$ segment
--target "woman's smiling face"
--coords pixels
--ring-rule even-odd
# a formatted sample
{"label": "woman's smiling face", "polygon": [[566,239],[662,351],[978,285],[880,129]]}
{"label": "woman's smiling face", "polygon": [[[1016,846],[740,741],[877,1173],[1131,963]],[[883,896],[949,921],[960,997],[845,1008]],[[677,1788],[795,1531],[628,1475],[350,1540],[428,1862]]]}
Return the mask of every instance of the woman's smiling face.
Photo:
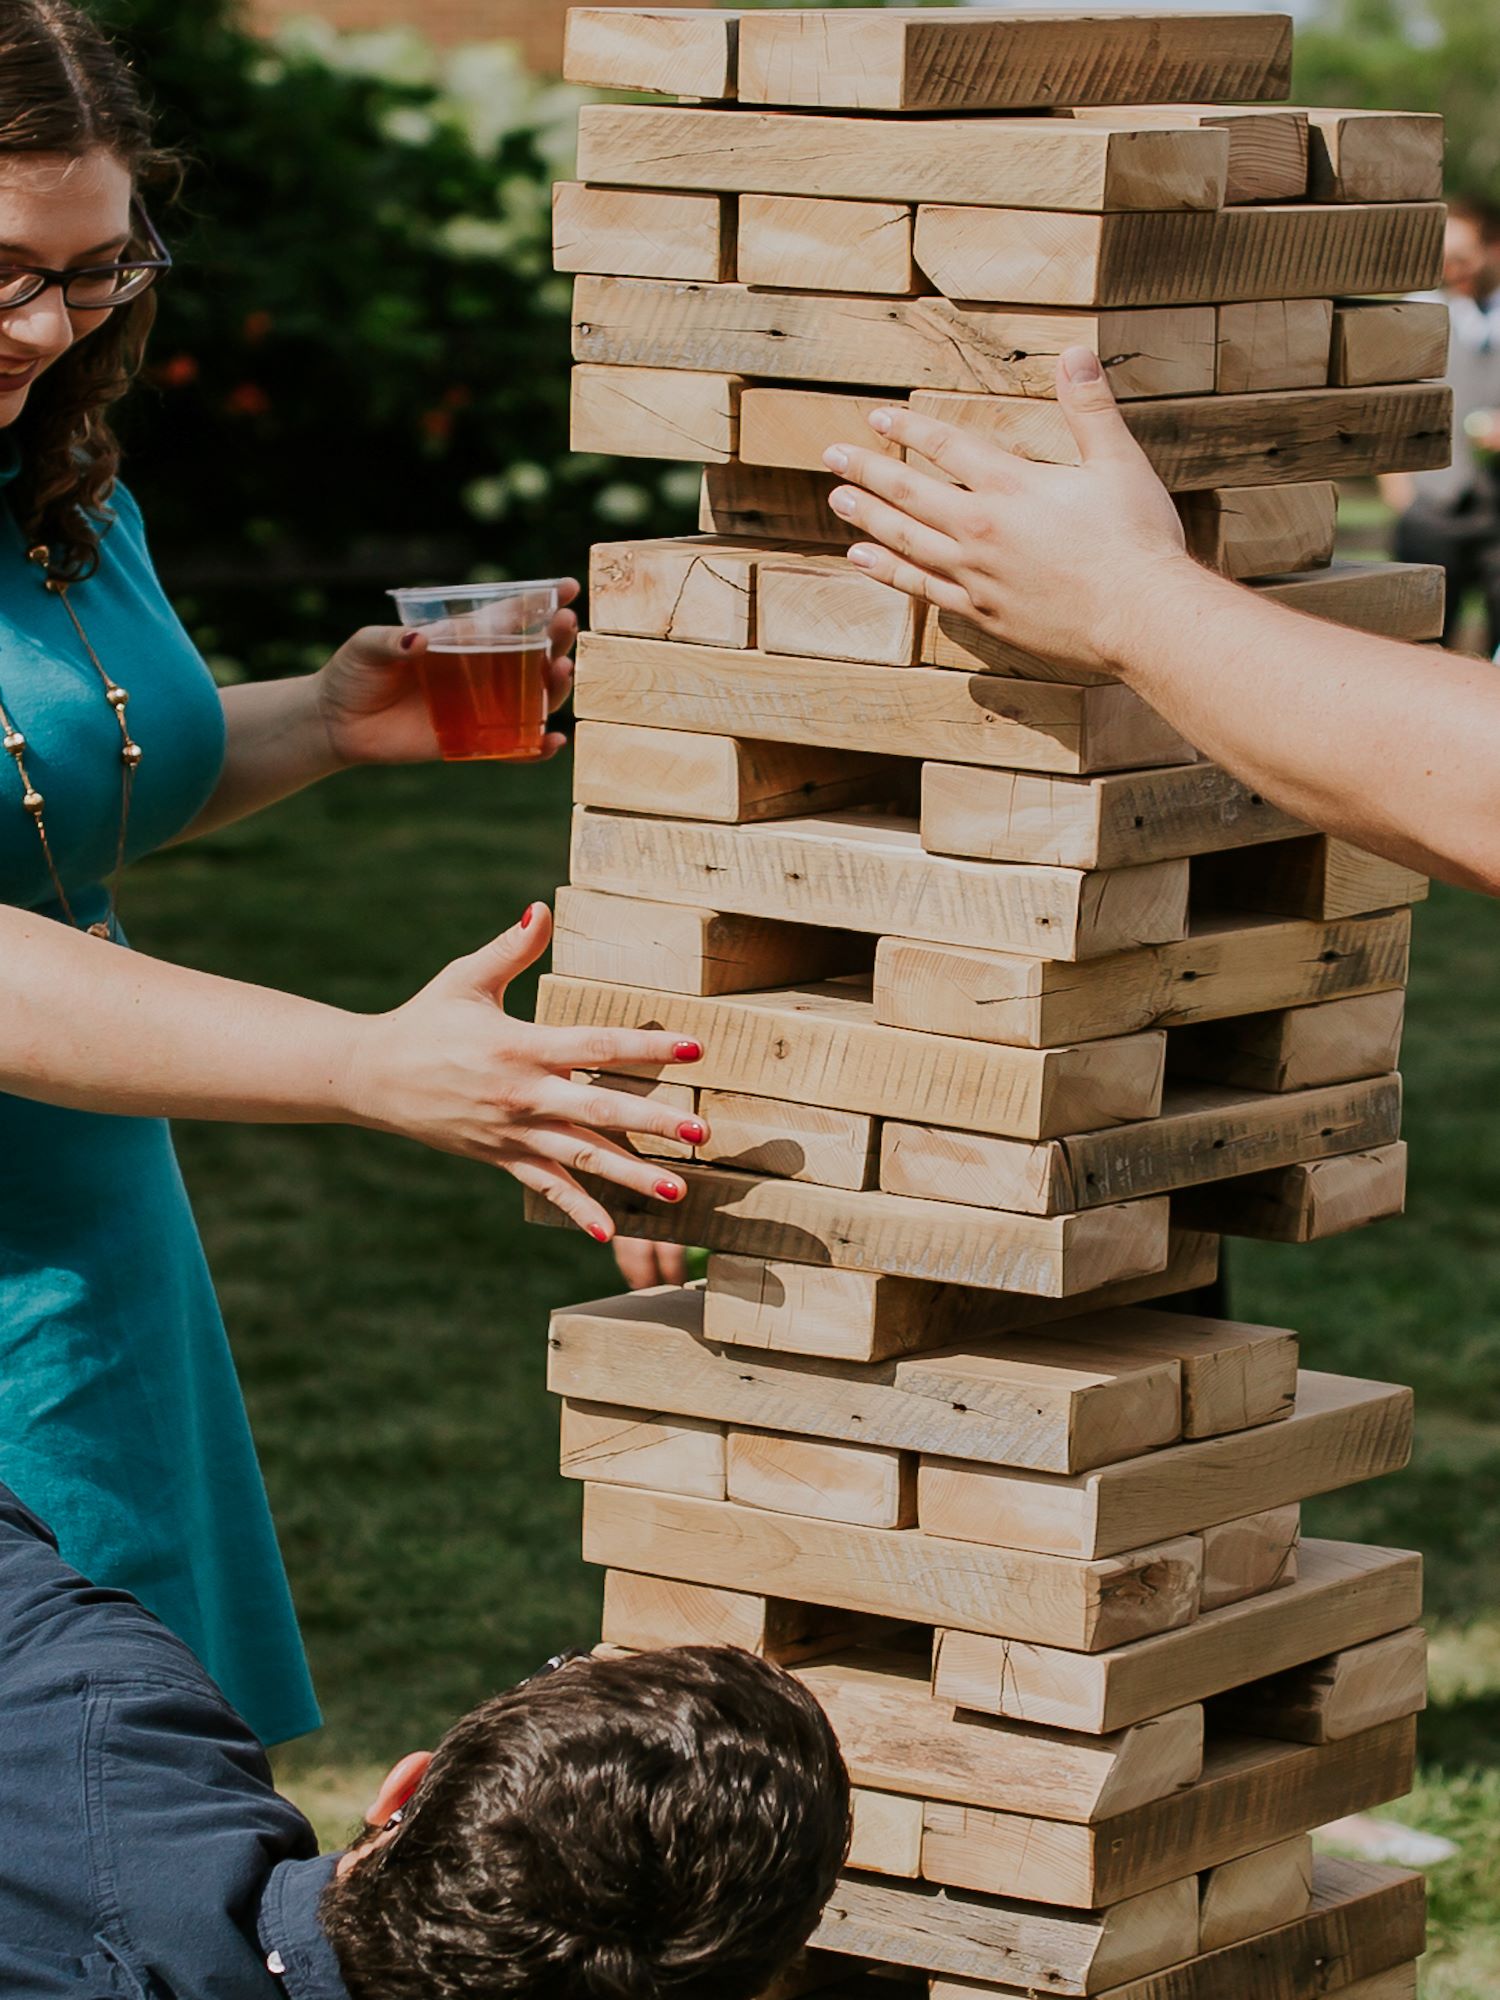
{"label": "woman's smiling face", "polygon": [[[111,153],[101,147],[78,157],[46,154],[0,154],[0,278],[5,268],[32,267],[60,270],[112,263],[123,255],[130,237],[132,185],[129,170]],[[111,309],[71,310],[55,285],[20,305],[7,306],[0,299],[0,429],[13,424],[21,414],[35,380],[78,342],[105,323]]]}

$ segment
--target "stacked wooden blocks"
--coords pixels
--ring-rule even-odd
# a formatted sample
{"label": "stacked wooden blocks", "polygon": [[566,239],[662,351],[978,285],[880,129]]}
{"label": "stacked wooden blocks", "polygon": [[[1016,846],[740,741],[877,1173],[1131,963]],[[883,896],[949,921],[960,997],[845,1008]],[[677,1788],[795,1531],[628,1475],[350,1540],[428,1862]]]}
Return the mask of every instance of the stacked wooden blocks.
{"label": "stacked wooden blocks", "polygon": [[895,1967],[942,1999],[1033,1992],[1156,2000],[1392,2000],[1413,1992],[1423,1901],[1414,1877],[1311,1857],[1310,1829],[1405,1791],[1425,1679],[1416,1556],[1300,1537],[1302,1499],[1399,1468],[1411,1437],[1407,1391],[1300,1369],[1294,1334],[1171,1312],[1154,1303],[1211,1279],[1223,1233],[1305,1242],[1399,1211],[1404,1187],[1396,1060],[1416,876],[1308,830],[1207,762],[1127,689],[1026,656],[851,569],[821,463],[830,442],[876,443],[867,411],[900,399],[1044,459],[1073,455],[1052,387],[1061,348],[1094,345],[1203,562],[1323,618],[1423,642],[1441,634],[1441,575],[1412,565],[1332,563],[1337,478],[1445,463],[1451,436],[1443,309],[1397,298],[1439,277],[1441,126],[1431,117],[1286,109],[1290,24],[1280,15],[1016,16],[971,10],[748,13],[582,8],[570,17],[569,72],[579,82],[690,101],[585,108],[578,182],[557,189],[557,262],[577,276],[575,446],[703,465],[701,535],[598,547],[579,662],[575,848],[539,1018],[558,1025],[666,1026],[704,1046],[691,1084],[645,1072],[628,1082],[708,1121],[710,1142],[670,1155],[689,1192],[672,1210],[596,1184],[624,1232],[710,1247],[707,1281],[559,1311],[550,1336],[567,1474],[586,1480],[585,1555],[607,1569],[604,1641],[619,1647],[731,1640],[793,1665],[828,1706],[858,1790],[850,1866],[816,1936],[810,1982]]}

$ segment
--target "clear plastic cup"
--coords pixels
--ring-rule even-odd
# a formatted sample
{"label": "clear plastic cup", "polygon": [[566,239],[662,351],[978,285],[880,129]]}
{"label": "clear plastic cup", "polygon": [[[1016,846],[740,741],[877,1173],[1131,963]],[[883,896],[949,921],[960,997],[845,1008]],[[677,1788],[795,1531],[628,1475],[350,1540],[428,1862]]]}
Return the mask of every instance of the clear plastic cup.
{"label": "clear plastic cup", "polygon": [[560,579],[391,590],[403,625],[422,631],[428,643],[415,666],[444,761],[535,761],[542,757],[548,717],[547,666],[551,650],[551,627],[560,605]]}

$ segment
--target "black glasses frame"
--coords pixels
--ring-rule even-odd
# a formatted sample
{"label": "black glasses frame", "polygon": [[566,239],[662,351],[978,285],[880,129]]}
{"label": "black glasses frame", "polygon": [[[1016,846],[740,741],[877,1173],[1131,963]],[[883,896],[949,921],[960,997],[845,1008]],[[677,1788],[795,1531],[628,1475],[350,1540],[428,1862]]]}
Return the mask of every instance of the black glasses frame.
{"label": "black glasses frame", "polygon": [[[99,266],[76,267],[65,270],[20,265],[0,266],[0,278],[28,276],[36,280],[32,289],[0,302],[0,314],[30,303],[53,285],[60,289],[65,303],[73,310],[109,311],[142,295],[173,265],[173,258],[141,201],[133,198],[130,210],[151,254],[146,257],[130,258]],[[76,304],[69,296],[69,287],[76,280],[96,280],[106,275],[128,272],[148,272],[147,280],[120,297],[103,303],[86,301]]]}

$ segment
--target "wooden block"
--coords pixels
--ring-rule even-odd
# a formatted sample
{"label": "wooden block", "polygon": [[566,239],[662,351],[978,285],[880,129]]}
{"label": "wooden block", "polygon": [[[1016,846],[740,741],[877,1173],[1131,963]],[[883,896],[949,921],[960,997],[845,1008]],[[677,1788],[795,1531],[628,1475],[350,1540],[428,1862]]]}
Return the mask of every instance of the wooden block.
{"label": "wooden block", "polygon": [[876,957],[874,1004],[880,1022],[968,1039],[1037,1047],[1123,1033],[1152,1024],[1172,1027],[1404,985],[1409,951],[1410,913],[1400,911],[1322,922],[1243,917],[1193,918],[1186,941],[1066,968],[1012,954],[882,939]]}
{"label": "wooden block", "polygon": [[1444,570],[1434,565],[1395,563],[1337,563],[1319,574],[1263,580],[1251,586],[1261,593],[1296,610],[1359,630],[1408,641],[1436,640],[1442,637],[1444,608]]}
{"label": "wooden block", "polygon": [[1399,989],[1219,1022],[1203,1023],[1171,1032],[1168,1044],[1169,1073],[1263,1091],[1299,1090],[1390,1073],[1399,1063],[1405,996]]}
{"label": "wooden block", "polygon": [[1223,1233],[1274,1241],[1301,1242],[1321,1240],[1404,1212],[1408,1147],[1402,1141],[1386,1146],[1249,1175],[1220,1185],[1189,1191],[1179,1198],[1178,1219],[1189,1226],[1213,1227]]}
{"label": "wooden block", "polygon": [[1200,1778],[1204,1755],[1202,1707],[1192,1705],[1107,1737],[1065,1733],[979,1716],[958,1715],[931,1695],[922,1662],[900,1654],[854,1651],[801,1668],[797,1677],[815,1695],[832,1725],[853,1783],[911,1793],[921,1798],[1033,1813],[1050,1819],[1090,1824],[1166,1796]]}
{"label": "wooden block", "polygon": [[728,281],[734,274],[734,219],[728,198],[722,195],[599,187],[561,180],[554,185],[552,210],[554,267],[565,274],[582,272],[708,282]]}
{"label": "wooden block", "polygon": [[1115,869],[1284,838],[1303,832],[1299,824],[1221,769],[1207,762],[1086,779],[927,763],[922,770],[921,840],[931,853],[1068,868]]}
{"label": "wooden block", "polygon": [[[709,1257],[704,1324],[705,1338],[733,1345],[866,1363],[1003,1334],[1047,1318],[1049,1303],[860,1272],[839,1271],[780,1260],[720,1254]],[[1181,1235],[1170,1244],[1167,1270],[1108,1288],[1101,1309],[1129,1303],[1131,1297],[1164,1296],[1211,1282],[1216,1263],[1213,1238]],[[1209,1393],[1209,1362],[1183,1356],[1184,1435],[1210,1434],[1187,1426],[1187,1411],[1222,1410],[1222,1397]],[[1244,1374],[1242,1406],[1257,1408],[1271,1365],[1229,1364],[1226,1354],[1226,1377],[1233,1366]],[[1093,1298],[1069,1302],[1059,1309],[1071,1317]],[[1172,1314],[1173,1329],[1194,1324],[1181,1314]],[[1277,1389],[1278,1400],[1289,1407],[1293,1390]],[[1295,1341],[1290,1349],[1290,1373],[1295,1376]]]}
{"label": "wooden block", "polygon": [[1337,524],[1337,488],[1329,481],[1294,485],[1213,489],[1179,496],[1177,503],[1190,553],[1208,566],[1239,581],[1324,567],[1332,560]]}
{"label": "wooden block", "polygon": [[1231,851],[1193,859],[1193,897],[1216,911],[1239,910],[1320,921],[1383,911],[1426,900],[1428,880],[1402,865],[1374,856],[1331,836],[1314,835],[1239,853]]}
{"label": "wooden block", "polygon": [[[573,352],[577,362],[721,371],[803,381],[870,385],[885,393],[904,386],[1055,398],[1055,358],[1071,339],[1096,347],[1109,361],[1114,389],[1125,397],[1212,390],[1216,371],[1216,315],[1207,307],[1141,313],[1033,311],[1006,305],[961,308],[942,298],[895,299],[580,275],[574,287]],[[788,463],[821,467],[803,445]],[[831,425],[832,403],[806,406]],[[751,436],[787,435],[784,423],[775,434],[759,428]],[[763,409],[755,423],[770,425]],[[835,441],[831,427],[821,443]]]}
{"label": "wooden block", "polygon": [[1200,1951],[1215,1951],[1302,1918],[1311,1909],[1313,1884],[1313,1850],[1310,1836],[1302,1834],[1206,1870],[1200,1878]]}
{"label": "wooden block", "polygon": [[564,1477],[692,1495],[710,1500],[723,1500],[726,1490],[726,1445],[723,1425],[694,1419],[665,1419],[658,1414],[601,1403],[565,1399],[562,1406],[560,1469]]}
{"label": "wooden block", "polygon": [[1022,1137],[1043,1137],[1151,1116],[1159,1102],[1160,1035],[1042,1051],[955,1045],[948,1039],[883,1028],[875,1023],[870,1002],[854,987],[838,985],[694,999],[551,975],[540,986],[537,1020],[549,1026],[636,1028],[670,1023],[679,1034],[701,1042],[704,1054],[692,1070],[697,1085],[852,1111],[941,1122],[962,1118],[971,1130],[1003,1130]]}
{"label": "wooden block", "polygon": [[913,1529],[900,1533],[767,1512],[737,1504],[593,1485],[584,1490],[584,1561],[615,1567],[632,1560],[651,1572],[929,1623],[951,1623],[1089,1653],[1192,1620],[1196,1603],[1199,1544],[1190,1539],[1106,1561],[1082,1563],[960,1544],[947,1544]]}
{"label": "wooden block", "polygon": [[567,81],[597,88],[721,100],[734,98],[739,11],[612,7],[571,7],[568,13],[562,72]]}
{"label": "wooden block", "polygon": [[[1263,392],[1245,397],[1166,399],[1123,406],[1125,422],[1164,483],[1174,492],[1224,485],[1280,484],[1369,475],[1374,472],[1430,469],[1446,464],[1451,456],[1451,392],[1440,384],[1415,384],[1356,390],[1338,389]],[[963,425],[1002,447],[1045,462],[1078,463],[1078,449],[1056,408],[1031,398],[917,392],[910,401],[916,413]]]}
{"label": "wooden block", "polygon": [[1401,1469],[1411,1453],[1411,1393],[1402,1387],[1302,1370],[1296,1407],[1286,1421],[1220,1437],[1183,1443],[1070,1478],[924,1457],[919,1473],[919,1519],[923,1532],[953,1540],[970,1539],[1076,1557],[1114,1553],[1218,1524],[1260,1508],[1280,1506]]}
{"label": "wooden block", "polygon": [[1091,123],[1124,124],[1147,121],[1164,125],[1190,124],[1224,131],[1229,141],[1224,203],[1234,206],[1252,202],[1301,200],[1307,196],[1309,168],[1309,131],[1307,113],[1278,105],[1230,106],[1219,104],[1162,104],[1075,108],[1071,115]]}
{"label": "wooden block", "polygon": [[595,544],[590,555],[589,604],[591,624],[596,631],[731,647],[748,647],[755,642],[755,572],[769,545],[762,543],[717,541],[708,536],[687,536],[644,541]]}
{"label": "wooden block", "polygon": [[1135,1124],[1035,1143],[888,1119],[882,1128],[879,1185],[891,1194],[1033,1215],[1069,1213],[1229,1178],[1241,1172],[1393,1142],[1400,1130],[1400,1078],[1390,1076],[1304,1091],[1257,1094],[1220,1085],[1170,1086],[1158,1117]]}
{"label": "wooden block", "polygon": [[[697,1113],[697,1092],[690,1086],[654,1079],[597,1071],[574,1071],[572,1081],[644,1098],[669,1107],[686,1119]],[[627,1141],[634,1151],[650,1158],[680,1160],[694,1157],[694,1148],[680,1139],[655,1134],[631,1133]]]}
{"label": "wooden block", "polygon": [[1190,1956],[1197,1946],[1198,1902],[1196,1877],[1093,1913],[1067,1913],[1050,1908],[847,1874],[837,1884],[811,1941],[817,1946],[890,1965],[910,1965],[926,1971],[1061,1995],[1097,1994]]}
{"label": "wooden block", "polygon": [[741,284],[763,287],[902,296],[914,294],[923,288],[912,257],[914,211],[908,204],[745,193],[738,198],[737,277]]}
{"label": "wooden block", "polygon": [[762,562],[758,574],[758,641],[765,653],[848,660],[904,667],[915,663],[923,621],[922,607],[911,596],[858,571],[840,557]]}
{"label": "wooden block", "polygon": [[732,1428],[728,1435],[728,1497],[742,1504],[777,1512],[894,1530],[915,1525],[915,1461],[911,1454],[871,1445],[838,1443],[787,1434]]}
{"label": "wooden block", "polygon": [[1285,1839],[1302,1838],[1326,1816],[1351,1810],[1343,1801],[1358,1796],[1362,1809],[1400,1795],[1412,1779],[1414,1733],[1408,1721],[1331,1749],[1290,1748],[1243,1736],[1209,1737],[1200,1779],[1175,1793],[1091,1827],[1065,1824],[1022,1811],[964,1808],[935,1801],[926,1805],[922,1863],[928,1879],[982,1892],[1043,1900],[1068,1907],[1098,1908],[1180,1878],[1184,1872],[1226,1865]]}
{"label": "wooden block", "polygon": [[1181,938],[1187,929],[1188,863],[1182,859],[1104,871],[981,862],[926,853],[915,823],[895,815],[857,811],[734,826],[603,813],[582,806],[574,811],[570,877],[580,887],[792,921],[879,933],[892,928],[919,939],[956,943],[979,934],[1006,948],[1049,958],[1080,959]]}
{"label": "wooden block", "polygon": [[[1230,1995],[1253,1994],[1256,2000],[1320,2000],[1336,1992],[1345,2000],[1406,2000],[1415,1991],[1407,1961],[1424,1946],[1425,1898],[1420,1875],[1366,1864],[1348,1864],[1323,1856],[1315,1862],[1313,1907],[1308,1915],[1269,1934],[1199,1956],[1110,1990],[1106,2000],[1227,2000]],[[1011,1999],[1021,1988],[938,1977],[930,1981],[931,2000],[980,2000],[985,1992]]]}
{"label": "wooden block", "polygon": [[857,1786],[851,1789],[851,1824],[846,1866],[897,1878],[916,1879],[920,1872],[920,1855],[923,1826],[923,1809],[921,1800]]}
{"label": "wooden block", "polygon": [[[877,393],[851,394],[827,389],[807,387],[791,389],[763,389],[755,391],[748,429],[742,423],[740,457],[747,465],[791,468],[824,473],[823,450],[836,443],[870,449],[882,456],[900,458],[901,449],[869,428],[869,414],[890,404],[891,396]],[[830,570],[844,559],[834,556],[822,558],[824,567]]]}
{"label": "wooden block", "polygon": [[859,969],[868,944],[850,934],[561,887],[557,893],[552,963],[559,975],[645,987],[659,992],[711,996],[777,986],[803,979],[813,982]]}
{"label": "wooden block", "polygon": [[770,741],[810,743],[882,754],[1073,773],[1190,761],[1184,740],[1125,687],[1025,686],[922,668],[903,672],[842,662],[819,665],[768,654],[589,633],[581,636],[575,710],[581,719],[634,722],[649,712],[657,725]]}
{"label": "wooden block", "polygon": [[747,1172],[839,1188],[860,1189],[874,1186],[877,1155],[875,1121],[871,1115],[711,1089],[699,1092],[699,1111],[712,1128],[709,1141],[697,1149],[697,1159]]}
{"label": "wooden block", "polygon": [[1444,133],[1442,117],[1432,114],[1340,109],[1310,109],[1309,191],[1314,200],[1325,202],[1382,203],[1436,200],[1442,196]]}
{"label": "wooden block", "polygon": [[1218,393],[1233,393],[1321,387],[1329,382],[1333,303],[1324,297],[1251,301],[1224,305],[1218,313]]}
{"label": "wooden block", "polygon": [[1251,1598],[1295,1581],[1297,1573],[1297,1550],[1300,1539],[1300,1506],[1291,1504],[1213,1526],[1203,1531],[1204,1565],[1201,1610],[1210,1611]]}
{"label": "wooden block", "polygon": [[887,1455],[935,1443],[966,1459],[1044,1467],[1075,1466],[1150,1450],[1179,1434],[1177,1368],[1167,1359],[1122,1355],[1056,1363],[1007,1355],[1005,1345],[979,1344],[867,1367],[772,1354],[750,1361],[744,1349],[721,1350],[703,1338],[703,1294],[673,1287],[557,1311],[552,1324],[548,1383],[556,1394],[715,1420],[733,1427],[884,1447]]}
{"label": "wooden block", "polygon": [[584,181],[730,192],[865,198],[894,202],[1000,202],[1019,208],[1081,210],[1215,208],[1223,201],[1228,141],[1222,133],[1189,129],[1108,129],[1043,116],[904,120],[596,104],[581,107],[578,120],[578,175]]}
{"label": "wooden block", "polygon": [[731,374],[648,367],[622,368],[581,364],[571,371],[570,449],[577,452],[723,463],[737,454],[741,377]]}
{"label": "wooden block", "polygon": [[835,482],[830,476],[745,466],[737,460],[727,464],[704,466],[698,524],[707,534],[770,538],[780,543],[844,547],[853,540],[853,531],[828,509],[827,501]]}
{"label": "wooden block", "polygon": [[866,1631],[886,1629],[845,1611],[613,1569],[605,1574],[602,1634],[605,1642],[636,1651],[684,1645],[736,1645],[785,1666],[856,1644]]}
{"label": "wooden block", "polygon": [[1427,1697],[1427,1640],[1421,1628],[1414,1625],[1249,1683],[1217,1698],[1214,1715],[1223,1727],[1255,1736],[1313,1745],[1340,1742],[1425,1708]]}
{"label": "wooden block", "polygon": [[1446,372],[1451,321],[1446,303],[1440,300],[1354,300],[1335,302],[1329,381],[1343,387],[1439,378]]}
{"label": "wooden block", "polygon": [[1336,293],[1416,291],[1439,282],[1444,209],[1438,201],[1365,207],[1294,204],[1146,215],[1027,214],[1019,201],[1004,207],[947,205],[934,198],[918,210],[915,238],[917,262],[938,291],[954,299],[1052,307],[1145,307],[1329,297]]}
{"label": "wooden block", "polygon": [[740,33],[740,100],[874,110],[966,112],[1095,103],[1193,98],[1276,99],[1286,96],[1290,72],[1290,22],[1281,14],[1238,15],[1222,23],[1197,15],[975,15],[960,9],[888,11],[866,9],[809,19],[789,10],[745,16]]}
{"label": "wooden block", "polygon": [[574,743],[574,799],[580,804],[612,811],[737,823],[773,820],[856,804],[882,803],[900,799],[910,789],[907,768],[894,760],[807,745],[774,744],[626,724],[581,722]]}
{"label": "wooden block", "polygon": [[1266,1676],[1409,1625],[1421,1615],[1421,1559],[1416,1553],[1304,1538],[1299,1551],[1299,1576],[1286,1588],[1204,1615],[1173,1636],[1136,1642],[1114,1654],[1085,1660],[1055,1648],[1000,1645],[972,1632],[944,1629],[936,1637],[933,1686],[936,1697],[964,1708],[1066,1728],[1105,1732],[1242,1685],[1248,1664]]}

